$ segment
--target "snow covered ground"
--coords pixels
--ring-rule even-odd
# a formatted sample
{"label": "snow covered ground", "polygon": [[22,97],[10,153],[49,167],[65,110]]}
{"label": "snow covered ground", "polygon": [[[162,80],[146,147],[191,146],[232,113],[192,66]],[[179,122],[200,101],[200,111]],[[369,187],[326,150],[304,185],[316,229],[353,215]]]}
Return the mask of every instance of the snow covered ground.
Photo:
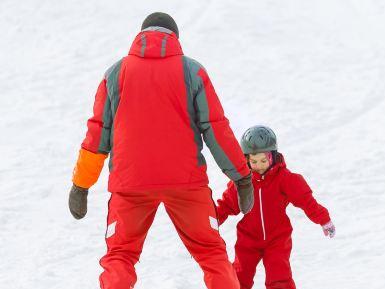
{"label": "snow covered ground", "polygon": [[[88,216],[79,222],[72,218],[66,206],[72,171],[91,111],[95,90],[104,72],[114,61],[125,55],[145,16],[153,11],[163,11],[172,14],[179,25],[183,52],[205,64],[238,138],[248,126],[261,123],[271,126],[278,134],[280,149],[285,155],[289,168],[303,174],[313,188],[316,198],[328,208],[337,227],[337,237],[331,240],[324,237],[320,228],[309,221],[301,211],[292,207],[288,209],[294,228],[294,245],[292,260],[294,278],[299,289],[376,289],[385,287],[385,80],[385,3],[381,0],[302,0],[281,1],[277,0],[145,1],[139,2],[119,0],[58,1],[38,0],[22,1],[0,0],[0,9],[0,189],[0,289],[59,289],[98,288],[99,259],[105,252],[104,238],[108,193],[106,192],[107,170],[90,194]],[[204,288],[201,271],[184,248],[164,210],[160,208],[145,245],[138,271],[138,289],[189,289]],[[220,196],[227,181],[206,151],[212,187],[216,198]],[[232,259],[234,254],[235,226],[239,218],[233,218],[220,228]],[[264,288],[263,267],[258,267],[254,288]]]}

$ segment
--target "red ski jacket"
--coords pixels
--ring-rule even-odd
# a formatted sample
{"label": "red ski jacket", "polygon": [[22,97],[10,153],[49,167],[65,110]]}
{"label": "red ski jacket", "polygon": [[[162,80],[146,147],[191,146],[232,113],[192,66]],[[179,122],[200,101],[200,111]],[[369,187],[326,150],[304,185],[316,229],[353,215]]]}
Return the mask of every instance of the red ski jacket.
{"label": "red ski jacket", "polygon": [[[250,237],[256,240],[269,240],[280,234],[286,232],[291,235],[292,227],[290,221],[286,213],[286,208],[290,202],[295,206],[303,209],[308,218],[315,223],[322,225],[330,221],[329,213],[326,208],[317,203],[313,196],[310,188],[302,176],[291,172],[287,168],[283,156],[279,153],[279,161],[263,175],[253,172],[254,197],[255,201],[253,209],[241,219],[237,226],[238,239],[243,236]],[[236,215],[240,213],[237,198],[237,191],[234,182],[229,182],[227,190],[223,194],[222,199],[218,200],[218,205],[217,210],[219,223],[221,224],[226,220],[229,215]]]}
{"label": "red ski jacket", "polygon": [[99,176],[102,158],[95,161],[100,163],[97,168],[89,168],[93,154],[110,154],[110,163],[109,192],[122,192],[135,190],[169,188],[185,188],[203,186],[208,184],[205,159],[201,152],[203,145],[202,136],[222,171],[232,180],[236,181],[250,173],[240,147],[230,127],[219,100],[205,69],[196,61],[183,55],[180,44],[175,34],[167,30],[140,32],[133,42],[129,54],[111,67],[106,73],[96,93],[93,117],[88,120],[88,130],[77,165],[74,171],[73,182],[81,187],[88,187],[94,184]]}

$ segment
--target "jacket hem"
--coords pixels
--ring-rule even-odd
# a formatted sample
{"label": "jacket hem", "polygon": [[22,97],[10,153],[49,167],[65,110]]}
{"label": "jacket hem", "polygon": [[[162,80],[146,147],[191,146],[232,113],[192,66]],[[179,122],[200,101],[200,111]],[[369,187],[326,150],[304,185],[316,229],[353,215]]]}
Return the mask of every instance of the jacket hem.
{"label": "jacket hem", "polygon": [[208,187],[209,182],[198,182],[200,183],[179,184],[164,184],[152,185],[132,186],[128,186],[116,187],[110,186],[108,187],[108,191],[112,193],[116,192],[117,193],[133,192],[140,191],[151,191],[169,189],[175,190],[176,189],[192,189],[202,187]]}

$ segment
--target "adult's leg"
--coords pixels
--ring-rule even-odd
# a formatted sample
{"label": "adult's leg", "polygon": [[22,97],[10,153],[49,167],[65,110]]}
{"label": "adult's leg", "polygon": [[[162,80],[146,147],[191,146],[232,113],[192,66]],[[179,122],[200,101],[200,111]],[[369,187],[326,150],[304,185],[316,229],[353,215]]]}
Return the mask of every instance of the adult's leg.
{"label": "adult's leg", "polygon": [[239,244],[239,239],[235,247],[235,259],[233,265],[240,283],[241,289],[251,289],[254,283],[253,281],[256,271],[256,267],[262,258],[262,250],[250,246]]}
{"label": "adult's leg", "polygon": [[168,191],[163,192],[163,198],[166,210],[171,219],[174,224],[179,235],[187,249],[203,270],[205,283],[208,289],[240,289],[239,284],[234,270],[230,262],[229,262],[225,244],[218,231],[218,225],[214,203],[211,194],[211,190],[207,187],[203,187],[195,189]]}
{"label": "adult's leg", "polygon": [[292,278],[292,273],[289,261],[292,247],[292,241],[290,235],[286,235],[278,238],[275,240],[265,248],[265,253],[263,258],[263,262],[265,267],[266,275],[266,280],[265,284],[267,289],[295,289],[296,287],[294,282]]}
{"label": "adult's leg", "polygon": [[104,272],[99,277],[101,289],[126,289],[133,288],[137,278],[134,267],[139,259],[147,233],[153,221],[160,202],[159,195],[155,192],[137,192],[122,194],[113,192],[109,204],[107,221],[108,225],[106,235],[107,253],[100,261],[100,265],[104,268]]}

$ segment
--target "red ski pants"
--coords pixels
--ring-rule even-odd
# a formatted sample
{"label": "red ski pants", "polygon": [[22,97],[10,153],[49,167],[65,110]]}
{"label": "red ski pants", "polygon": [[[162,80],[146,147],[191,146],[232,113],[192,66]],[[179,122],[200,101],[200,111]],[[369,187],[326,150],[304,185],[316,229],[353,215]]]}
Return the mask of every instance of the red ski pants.
{"label": "red ski pants", "polygon": [[289,260],[292,247],[292,243],[291,236],[285,235],[263,245],[255,243],[255,244],[247,242],[247,244],[241,244],[239,241],[235,246],[235,260],[233,265],[235,269],[242,289],[251,289],[254,283],[253,280],[256,272],[256,267],[261,260],[263,261],[266,275],[265,284],[267,289],[295,289],[296,287],[292,278],[292,274]]}
{"label": "red ski pants", "polygon": [[133,288],[137,280],[134,266],[138,262],[147,233],[154,219],[157,209],[161,202],[164,204],[167,213],[171,219],[182,241],[190,253],[204,271],[204,282],[209,289],[240,289],[236,274],[231,264],[228,260],[225,244],[218,232],[216,213],[210,190],[207,186],[195,189],[175,190],[168,190],[145,192],[113,193],[109,202],[108,225],[106,234],[107,254],[99,261],[104,270],[100,277],[101,289],[128,289]]}

